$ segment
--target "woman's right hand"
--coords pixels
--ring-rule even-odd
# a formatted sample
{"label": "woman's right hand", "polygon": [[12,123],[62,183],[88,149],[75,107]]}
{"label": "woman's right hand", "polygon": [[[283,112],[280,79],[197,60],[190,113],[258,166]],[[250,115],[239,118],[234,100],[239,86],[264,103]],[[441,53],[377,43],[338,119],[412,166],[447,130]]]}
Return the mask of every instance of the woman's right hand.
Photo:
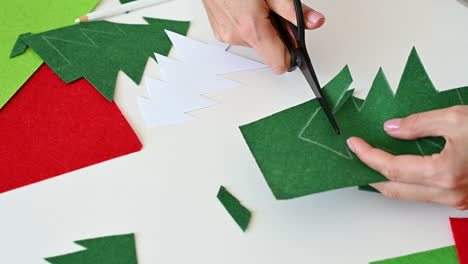
{"label": "woman's right hand", "polygon": [[[281,74],[286,72],[290,65],[291,59],[288,49],[284,44],[270,21],[269,16],[270,11],[274,11],[279,15],[296,25],[296,14],[294,4],[292,0],[249,0],[245,1],[233,0],[203,0],[211,25],[217,40],[234,45],[249,46],[255,48],[264,62],[271,68],[274,73]],[[324,24],[325,20],[323,15],[307,6],[303,5],[305,25],[306,29],[314,29],[318,28]]]}

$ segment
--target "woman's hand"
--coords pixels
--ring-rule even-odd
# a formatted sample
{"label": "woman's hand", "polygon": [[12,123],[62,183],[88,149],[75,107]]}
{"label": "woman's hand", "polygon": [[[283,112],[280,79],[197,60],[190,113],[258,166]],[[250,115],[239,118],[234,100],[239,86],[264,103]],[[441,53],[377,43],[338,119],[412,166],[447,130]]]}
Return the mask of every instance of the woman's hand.
{"label": "woman's hand", "polygon": [[411,115],[402,119],[394,119],[386,122],[384,126],[385,131],[391,136],[398,139],[411,140],[424,137],[441,136],[445,138],[446,142],[445,147],[441,153],[430,156],[417,156],[407,155],[395,156],[379,149],[374,148],[361,139],[356,137],[348,138],[348,146],[364,163],[390,180],[390,181],[370,185],[379,190],[384,196],[394,199],[435,202],[463,210],[468,209],[468,106],[454,106],[454,107]]}
{"label": "woman's hand", "polygon": [[[250,46],[256,49],[260,56],[264,61],[275,73],[280,74],[286,72],[290,65],[291,60],[289,52],[287,48],[283,43],[269,19],[269,14],[271,10],[293,23],[296,24],[296,15],[293,0],[203,0],[212,28],[217,39],[220,41],[235,45]],[[305,25],[307,29],[314,29],[323,25],[325,20],[324,16],[320,13],[304,5],[303,6]]]}

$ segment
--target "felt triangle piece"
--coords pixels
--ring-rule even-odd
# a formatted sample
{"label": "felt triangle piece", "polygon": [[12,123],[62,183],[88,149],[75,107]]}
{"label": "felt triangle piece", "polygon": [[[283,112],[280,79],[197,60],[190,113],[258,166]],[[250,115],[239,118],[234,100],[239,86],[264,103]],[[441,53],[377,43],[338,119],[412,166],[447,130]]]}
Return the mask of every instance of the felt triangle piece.
{"label": "felt triangle piece", "polygon": [[251,212],[245,207],[241,204],[239,200],[235,197],[223,186],[221,186],[218,192],[217,197],[231,216],[243,231],[245,232],[249,224],[251,217]]}
{"label": "felt triangle piece", "polygon": [[172,45],[164,30],[168,29],[183,34],[187,33],[190,24],[189,22],[144,18],[150,24],[142,25],[121,24],[104,21],[82,23],[37,34],[21,35],[16,45],[13,49],[12,55],[18,55],[18,50],[25,46],[32,48],[63,80],[68,83],[84,77],[109,100],[112,101],[118,72],[122,71],[136,83],[140,83],[145,68],[149,57],[155,58],[154,52],[165,55],[169,53]]}
{"label": "felt triangle piece", "polygon": [[104,161],[138,151],[142,148],[140,141],[116,105],[107,101],[86,80],[82,79],[67,85],[44,63],[11,101],[0,112],[0,184],[0,193],[40,181]]}
{"label": "felt triangle piece", "polygon": [[468,264],[468,218],[450,218],[450,222],[454,239],[455,241],[457,251],[460,262],[460,264]]}
{"label": "felt triangle piece", "polygon": [[328,84],[323,88],[325,95],[334,105],[335,116],[342,131],[341,135],[336,135],[320,106],[319,102],[315,99],[252,123],[241,127],[241,131],[266,180],[277,199],[288,199],[340,188],[364,185],[386,180],[385,178],[362,163],[347,149],[346,140],[352,136],[362,137],[374,146],[395,154],[427,155],[440,152],[446,142],[441,138],[430,138],[411,141],[396,140],[387,135],[383,129],[384,122],[389,119],[403,117],[414,113],[443,108],[455,105],[468,103],[468,87],[441,92],[437,92],[425,70],[417,52],[413,49],[409,57],[396,94],[394,95],[382,70],[378,71],[366,101],[349,95],[349,92],[342,93],[350,86],[352,79],[346,67]]}
{"label": "felt triangle piece", "polygon": [[32,52],[27,52],[20,58],[13,60],[9,58],[13,46],[19,35],[28,32],[39,32],[74,24],[74,19],[89,12],[95,7],[99,0],[62,0],[58,1],[44,0],[34,0],[30,1],[2,1],[2,5],[0,9],[0,71],[0,109],[4,106],[38,68],[42,64],[42,60],[38,56]]}
{"label": "felt triangle piece", "polygon": [[139,105],[143,116],[148,127],[159,127],[177,124],[194,119],[189,112],[215,105],[215,101],[208,99],[204,95],[238,87],[239,83],[218,76],[218,74],[264,68],[265,65],[249,59],[244,58],[226,51],[228,45],[221,43],[204,44],[173,32],[166,31],[174,46],[175,51],[180,61],[174,60],[159,54],[155,55],[160,67],[164,82],[148,78],[147,87],[150,98],[138,97]]}
{"label": "felt triangle piece", "polygon": [[84,250],[59,256],[51,257],[45,259],[48,263],[55,264],[131,264],[138,264],[135,242],[135,238],[134,234],[125,234],[123,235],[117,235],[97,238],[77,241],[75,243],[85,248]]}
{"label": "felt triangle piece", "polygon": [[385,260],[373,262],[369,264],[458,264],[459,262],[457,257],[456,250],[454,246],[446,247],[428,251],[413,254]]}

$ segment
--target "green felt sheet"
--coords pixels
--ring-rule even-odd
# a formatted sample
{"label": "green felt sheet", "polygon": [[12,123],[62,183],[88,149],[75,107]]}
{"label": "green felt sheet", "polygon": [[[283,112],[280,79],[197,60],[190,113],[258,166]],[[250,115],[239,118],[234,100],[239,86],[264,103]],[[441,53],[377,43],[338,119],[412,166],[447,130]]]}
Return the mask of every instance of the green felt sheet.
{"label": "green felt sheet", "polygon": [[28,32],[39,32],[74,24],[74,19],[89,12],[95,7],[99,0],[62,0],[58,1],[44,0],[31,0],[27,1],[3,1],[0,10],[0,97],[0,107],[1,109],[38,68],[43,62],[37,55],[30,51],[25,53],[21,58],[13,59],[9,58],[11,50],[20,34]]}
{"label": "green felt sheet", "polygon": [[[140,83],[145,68],[149,57],[155,59],[154,52],[167,56],[172,45],[164,30],[168,30],[185,35],[191,22],[144,18],[150,24],[142,25],[119,24],[105,21],[82,23],[41,33],[29,35],[22,35],[13,50],[16,52],[26,45],[34,50],[62,80],[68,83],[83,77],[96,87],[108,100],[112,101],[116,83],[117,75],[120,70],[127,74],[135,83]],[[11,60],[18,59],[25,55],[20,55]]]}
{"label": "green felt sheet", "polygon": [[227,190],[224,186],[221,186],[218,192],[217,197],[235,221],[244,232],[247,228],[251,218],[251,212],[239,202],[239,200],[230,193]]}
{"label": "green felt sheet", "polygon": [[373,262],[369,264],[458,264],[459,262],[455,246],[450,246],[429,251],[421,252],[405,256]]}
{"label": "green felt sheet", "polygon": [[315,99],[252,123],[241,127],[241,131],[266,180],[277,199],[288,199],[339,188],[363,185],[382,181],[386,179],[359,161],[347,147],[346,140],[352,136],[362,137],[374,146],[395,154],[404,154],[427,155],[440,152],[445,142],[440,138],[423,139],[414,141],[405,141],[392,138],[383,131],[383,123],[389,119],[403,117],[413,113],[448,107],[468,102],[468,87],[441,92],[436,91],[415,49],[413,49],[409,57],[396,94],[394,95],[381,69],[376,76],[370,91],[365,101],[348,95],[352,92],[343,92],[350,86],[352,79],[347,66],[328,84],[324,88],[325,95],[332,103],[335,115],[342,132],[338,137],[334,131],[319,104]]}
{"label": "green felt sheet", "polygon": [[119,235],[83,240],[74,242],[86,249],[79,251],[64,255],[46,258],[46,261],[52,264],[138,264],[137,258],[134,234],[127,234],[123,235]]}

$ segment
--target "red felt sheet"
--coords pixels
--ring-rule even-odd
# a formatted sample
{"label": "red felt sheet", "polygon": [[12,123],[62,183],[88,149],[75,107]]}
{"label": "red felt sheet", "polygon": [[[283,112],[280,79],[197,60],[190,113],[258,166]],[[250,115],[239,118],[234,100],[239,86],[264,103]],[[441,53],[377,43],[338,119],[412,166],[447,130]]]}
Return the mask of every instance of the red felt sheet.
{"label": "red felt sheet", "polygon": [[0,112],[0,193],[40,181],[114,158],[141,150],[142,145],[135,133],[118,108],[115,103],[110,103],[89,83],[84,78],[66,85],[45,63],[38,70],[7,105]]}
{"label": "red felt sheet", "polygon": [[468,218],[450,218],[451,227],[455,242],[459,259],[460,260],[460,264],[468,264]]}

